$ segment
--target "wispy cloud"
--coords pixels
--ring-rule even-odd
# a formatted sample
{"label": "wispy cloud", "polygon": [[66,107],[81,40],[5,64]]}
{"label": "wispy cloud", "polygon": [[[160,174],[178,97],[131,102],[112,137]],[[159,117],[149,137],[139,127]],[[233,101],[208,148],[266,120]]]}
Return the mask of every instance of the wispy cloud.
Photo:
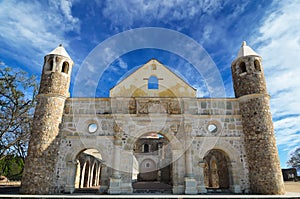
{"label": "wispy cloud", "polygon": [[126,28],[131,27],[136,23],[141,23],[145,24],[150,22],[152,23],[156,21],[159,22],[167,22],[183,20],[189,20],[193,18],[198,15],[205,14],[210,14],[222,9],[222,0],[206,1],[192,1],[178,0],[174,1],[164,0],[144,1],[128,0],[125,1],[107,1],[103,10],[103,15],[112,22],[112,25],[117,26],[121,26],[126,29]]}
{"label": "wispy cloud", "polygon": [[279,145],[285,146],[287,151],[294,149],[295,146],[300,146],[300,93],[300,80],[299,76],[300,72],[300,58],[299,54],[300,50],[300,12],[299,14],[300,5],[299,1],[279,1],[275,4],[278,6],[272,14],[265,19],[259,31],[260,36],[256,39],[254,39],[257,46],[260,46],[257,50],[262,56],[264,60],[265,75],[267,82],[267,86],[271,96],[271,104],[277,139],[277,144]]}
{"label": "wispy cloud", "polygon": [[[10,1],[0,1],[0,19],[1,23],[0,30],[0,43],[2,46],[6,46],[6,50],[1,48],[0,53],[4,56],[8,56],[27,64],[36,61],[36,66],[40,66],[40,60],[45,54],[49,52],[49,49],[56,47],[59,43],[63,43],[66,47],[70,43],[65,37],[65,33],[72,31],[79,32],[79,19],[72,16],[71,10],[72,4],[70,1],[64,0],[57,1],[53,0],[47,2],[43,1],[18,1],[12,0]],[[18,56],[26,54],[23,52],[26,52],[27,56]]]}

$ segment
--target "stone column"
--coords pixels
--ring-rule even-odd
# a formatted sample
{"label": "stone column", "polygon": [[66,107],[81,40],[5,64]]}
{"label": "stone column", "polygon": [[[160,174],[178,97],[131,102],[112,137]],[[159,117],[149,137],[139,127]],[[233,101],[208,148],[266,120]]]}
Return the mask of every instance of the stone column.
{"label": "stone column", "polygon": [[106,165],[102,162],[101,166],[100,179],[100,188],[98,192],[102,194],[108,192],[108,188],[109,174],[108,176],[109,171]]}
{"label": "stone column", "polygon": [[77,163],[76,170],[75,184],[75,188],[79,188],[80,182],[81,167],[79,160],[77,160],[76,163]]}
{"label": "stone column", "polygon": [[202,159],[199,163],[199,168],[200,178],[200,182],[198,186],[198,189],[199,193],[207,193],[207,191],[204,180],[204,170],[205,164],[203,160]]}
{"label": "stone column", "polygon": [[227,167],[232,171],[228,172],[231,174],[232,178],[230,181],[231,181],[230,186],[230,190],[234,193],[241,193],[240,183],[239,185],[238,181],[239,179],[238,172],[237,163],[233,161],[232,163],[231,161],[231,166],[229,162]]}
{"label": "stone column", "polygon": [[185,169],[184,171],[185,161],[184,154],[182,151],[185,149],[172,149],[172,155],[174,160],[177,160],[172,163],[172,172],[173,188],[172,190],[173,194],[184,194],[184,175]]}
{"label": "stone column", "polygon": [[185,169],[185,177],[194,177],[193,173],[192,164],[191,150],[190,146],[185,152],[185,166],[186,164]]}
{"label": "stone column", "polygon": [[185,156],[185,194],[197,194],[197,183],[194,177],[193,170],[193,163],[191,151],[192,140],[191,137],[191,126],[188,124],[186,124],[185,127],[185,145],[186,150],[184,154]]}
{"label": "stone column", "polygon": [[108,193],[111,194],[121,194],[121,180],[120,169],[121,147],[122,143],[121,136],[121,132],[116,130],[115,129],[114,145],[114,149],[113,166],[113,171],[112,175],[110,179],[110,183]]}
{"label": "stone column", "polygon": [[113,172],[112,177],[115,178],[120,178],[120,154],[121,140],[115,140],[114,156],[113,163]]}
{"label": "stone column", "polygon": [[78,163],[77,162],[69,161],[67,163],[67,180],[65,188],[64,192],[65,191],[67,193],[73,193],[75,190],[75,182],[77,166]]}

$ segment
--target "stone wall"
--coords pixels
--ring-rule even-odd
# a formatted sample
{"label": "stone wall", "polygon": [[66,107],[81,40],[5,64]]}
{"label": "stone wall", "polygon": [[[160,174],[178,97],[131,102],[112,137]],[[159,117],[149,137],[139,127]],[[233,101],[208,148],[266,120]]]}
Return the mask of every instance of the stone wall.
{"label": "stone wall", "polygon": [[249,165],[249,177],[251,185],[251,190],[253,193],[272,194],[283,194],[284,190],[283,179],[281,173],[280,165],[276,143],[272,119],[269,104],[269,95],[253,95],[240,98],[240,105],[243,121],[243,125],[245,141],[245,146],[247,153]]}
{"label": "stone wall", "polygon": [[60,138],[58,134],[59,130],[59,126],[62,117],[64,104],[65,99],[58,97],[52,97],[39,95],[34,118],[34,124],[31,133],[31,137],[28,149],[28,154],[26,160],[25,169],[22,177],[22,181],[21,192],[31,194],[51,194],[59,192],[59,189],[56,184],[57,180],[57,172],[55,166],[58,160],[57,158],[60,145]]}
{"label": "stone wall", "polygon": [[[114,141],[116,133],[120,136],[121,144],[120,158],[121,166],[121,193],[130,193],[131,180],[133,161],[132,156],[135,143],[144,134],[153,132],[162,134],[168,141],[172,150],[170,158],[172,171],[169,177],[172,181],[174,193],[184,193],[185,161],[184,153],[187,147],[191,147],[192,159],[192,168],[198,189],[199,193],[202,193],[201,183],[203,183],[203,176],[200,171],[201,169],[201,164],[199,164],[210,150],[214,149],[218,149],[224,152],[229,158],[231,183],[228,189],[236,193],[243,192],[249,192],[249,184],[247,176],[248,167],[244,149],[244,143],[241,118],[239,114],[239,105],[237,99],[202,99],[182,98],[178,99],[170,98],[130,98],[78,99],[74,98],[67,100],[60,132],[62,136],[59,159],[57,165],[60,174],[58,181],[59,187],[69,187],[72,183],[69,174],[72,168],[66,163],[72,161],[83,150],[89,148],[95,148],[103,155],[103,159],[107,168],[113,168]],[[98,129],[94,132],[89,132],[89,124],[96,124]],[[207,129],[210,124],[217,125],[217,131],[212,132]],[[105,183],[109,180],[106,175],[103,186],[108,188],[109,184]],[[143,106],[143,112],[140,111],[141,103],[148,106]],[[188,140],[191,143],[186,143],[186,136],[191,136]],[[177,103],[177,106],[170,106],[169,103]],[[185,133],[190,131],[190,135]],[[70,181],[70,185],[65,183]]]}
{"label": "stone wall", "polygon": [[158,114],[181,114],[204,115],[239,115],[239,102],[235,99],[226,98],[215,99],[193,98],[121,98],[70,98],[66,101],[65,114],[93,114],[97,115],[122,114],[149,114],[153,113]]}

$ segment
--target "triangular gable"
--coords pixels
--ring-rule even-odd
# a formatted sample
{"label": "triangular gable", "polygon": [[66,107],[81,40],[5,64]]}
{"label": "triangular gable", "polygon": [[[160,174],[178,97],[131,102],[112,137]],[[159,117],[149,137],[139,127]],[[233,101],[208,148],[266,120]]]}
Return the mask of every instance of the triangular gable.
{"label": "triangular gable", "polygon": [[155,59],[152,59],[136,70],[131,74],[118,83],[117,85],[110,90],[110,97],[196,97],[196,90],[181,78],[165,66]]}

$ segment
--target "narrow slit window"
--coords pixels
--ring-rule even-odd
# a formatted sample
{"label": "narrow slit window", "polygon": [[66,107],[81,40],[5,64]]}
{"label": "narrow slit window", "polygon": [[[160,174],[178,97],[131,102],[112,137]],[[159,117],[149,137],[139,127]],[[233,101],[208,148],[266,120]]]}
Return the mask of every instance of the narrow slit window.
{"label": "narrow slit window", "polygon": [[69,65],[68,62],[63,62],[62,68],[62,72],[68,74],[69,69]]}
{"label": "narrow slit window", "polygon": [[148,80],[148,89],[158,89],[158,78],[155,76],[151,76]]}

